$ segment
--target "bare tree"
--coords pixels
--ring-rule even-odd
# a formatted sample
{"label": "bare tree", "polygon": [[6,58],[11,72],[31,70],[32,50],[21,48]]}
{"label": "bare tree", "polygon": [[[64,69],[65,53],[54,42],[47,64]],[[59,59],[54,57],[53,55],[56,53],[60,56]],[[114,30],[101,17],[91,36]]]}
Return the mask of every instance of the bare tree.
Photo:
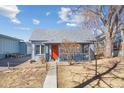
{"label": "bare tree", "polygon": [[67,62],[68,60],[69,65],[71,65],[73,60],[73,55],[76,53],[80,53],[81,49],[80,51],[81,47],[80,44],[79,44],[76,42],[75,41],[63,40],[60,46],[61,48],[61,53],[62,51],[61,55],[62,57],[66,57]]}
{"label": "bare tree", "polygon": [[88,6],[84,7],[80,6],[77,11],[80,12],[82,12],[82,16],[84,16],[84,21],[82,23],[84,27],[84,24],[86,28],[87,26],[87,28],[92,30],[92,32],[94,28],[95,30],[95,31],[99,32],[100,30],[103,34],[104,32],[105,38],[105,57],[112,57],[112,46],[116,33],[118,33],[120,30],[119,29],[121,25],[122,25],[124,21],[123,20],[123,14],[124,6],[116,6],[110,5],[112,6]]}

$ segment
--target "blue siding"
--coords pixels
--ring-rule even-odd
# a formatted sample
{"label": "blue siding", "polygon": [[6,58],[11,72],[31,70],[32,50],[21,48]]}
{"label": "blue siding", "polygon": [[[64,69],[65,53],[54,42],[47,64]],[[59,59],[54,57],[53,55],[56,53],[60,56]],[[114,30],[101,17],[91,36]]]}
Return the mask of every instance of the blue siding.
{"label": "blue siding", "polygon": [[[32,46],[34,46],[34,48],[32,48],[32,59],[37,60],[42,56],[45,56],[43,57],[47,60],[45,61],[52,61],[53,59],[51,57],[51,44],[46,43],[48,44],[44,44],[45,46],[45,53],[41,55],[42,54],[36,55],[35,52],[35,45],[42,45],[42,42],[32,42]],[[86,60],[90,60],[94,59],[93,55],[92,51],[93,53],[94,48],[92,44],[89,44],[88,49],[89,47],[88,51],[89,49],[88,53],[84,53],[83,51],[83,47],[81,47],[80,53],[76,53],[72,54],[72,59],[77,62],[80,61]],[[61,52],[60,44],[58,44],[58,47],[59,51],[58,49],[59,55],[59,56],[57,60],[61,62],[62,61],[66,61],[67,60],[67,56],[65,53],[63,57],[63,54]],[[82,44],[80,45],[84,45],[86,44]]]}
{"label": "blue siding", "polygon": [[19,50],[20,50],[20,54],[25,55],[27,55],[27,44],[24,42],[20,42],[19,45],[20,45]]}
{"label": "blue siding", "polygon": [[19,40],[12,39],[8,38],[0,37],[0,58],[4,58],[5,56],[5,54],[12,53],[19,53]]}

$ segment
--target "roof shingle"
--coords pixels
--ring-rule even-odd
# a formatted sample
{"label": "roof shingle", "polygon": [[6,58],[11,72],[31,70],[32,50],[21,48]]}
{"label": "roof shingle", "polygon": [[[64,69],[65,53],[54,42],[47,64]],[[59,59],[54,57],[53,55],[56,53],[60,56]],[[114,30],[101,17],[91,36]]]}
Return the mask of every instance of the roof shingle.
{"label": "roof shingle", "polygon": [[92,32],[88,30],[82,30],[84,31],[78,30],[37,30],[33,31],[33,32],[29,40],[32,41],[46,41],[52,43],[53,42],[57,43],[61,43],[63,39],[70,40],[70,41],[74,41],[84,43],[88,43],[88,41],[96,40],[95,39],[95,38]]}

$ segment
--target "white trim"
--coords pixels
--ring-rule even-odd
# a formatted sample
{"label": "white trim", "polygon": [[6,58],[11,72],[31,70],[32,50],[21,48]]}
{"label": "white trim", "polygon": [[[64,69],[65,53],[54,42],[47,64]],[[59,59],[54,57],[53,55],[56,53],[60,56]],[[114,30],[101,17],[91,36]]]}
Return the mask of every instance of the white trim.
{"label": "white trim", "polygon": [[88,44],[88,50],[89,54],[88,52],[89,56],[89,60],[88,58],[89,62],[91,59],[91,53],[90,44]]}
{"label": "white trim", "polygon": [[41,46],[43,45],[40,45],[40,55],[41,53]]}
{"label": "white trim", "polygon": [[58,44],[58,63],[60,60],[60,44]]}
{"label": "white trim", "polygon": [[49,44],[49,56],[50,56],[49,60],[52,60],[51,56],[52,52],[51,48],[51,44]]}
{"label": "white trim", "polygon": [[35,57],[35,44],[32,44],[32,58],[34,61]]}

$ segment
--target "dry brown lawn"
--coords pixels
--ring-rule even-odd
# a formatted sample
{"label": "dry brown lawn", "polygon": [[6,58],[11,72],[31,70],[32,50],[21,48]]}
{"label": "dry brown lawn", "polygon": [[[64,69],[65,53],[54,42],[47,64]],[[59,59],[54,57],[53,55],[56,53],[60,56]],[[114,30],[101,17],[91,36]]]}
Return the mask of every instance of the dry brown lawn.
{"label": "dry brown lawn", "polygon": [[27,61],[27,62],[24,63],[20,65],[13,68],[11,68],[8,70],[0,71],[0,87],[7,88],[11,88],[9,87],[16,88],[34,88],[43,87],[43,85],[46,75],[47,71],[46,73],[46,68],[45,64],[41,64],[40,62],[35,62],[31,64],[31,63]]}
{"label": "dry brown lawn", "polygon": [[[100,73],[99,75],[105,72],[108,72],[104,74],[99,77],[94,77],[95,75],[95,61],[89,62],[83,62],[78,64],[68,65],[68,63],[66,62],[57,63],[58,67],[57,65],[57,70],[58,86],[60,88],[67,88],[78,87],[95,88],[93,87],[98,88],[105,88],[114,87],[121,88],[119,87],[123,88],[124,86],[124,58],[116,57],[115,58],[103,59],[98,60],[98,72]],[[114,66],[114,65],[116,66],[110,70],[110,68]],[[114,64],[118,64],[116,65]]]}

